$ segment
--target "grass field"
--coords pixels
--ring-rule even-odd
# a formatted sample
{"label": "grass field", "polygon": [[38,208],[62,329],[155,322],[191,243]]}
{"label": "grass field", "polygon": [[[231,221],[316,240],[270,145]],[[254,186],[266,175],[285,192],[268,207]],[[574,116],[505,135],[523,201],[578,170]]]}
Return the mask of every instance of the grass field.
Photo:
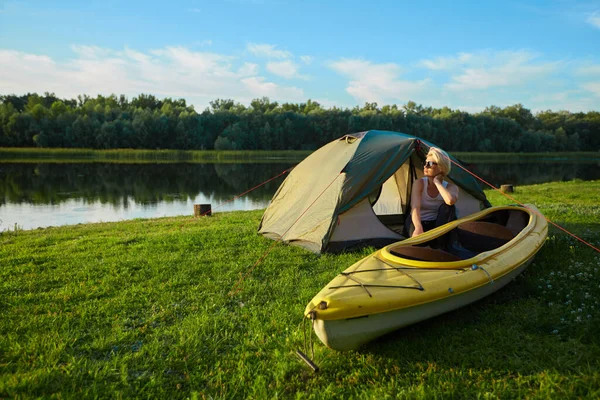
{"label": "grass field", "polygon": [[[393,333],[352,352],[341,353],[327,349],[314,337],[315,361],[322,371],[314,373],[294,355],[304,344],[302,313],[306,304],[330,279],[373,249],[338,255],[315,255],[295,247],[278,244],[241,284],[241,291],[233,296],[228,294],[243,273],[247,272],[275,243],[255,234],[263,211],[220,213],[201,218],[181,217],[0,232],[0,398],[42,397],[69,398],[374,398],[534,398],[599,398],[600,390],[600,254],[551,225],[547,242],[527,271],[507,287],[480,302]],[[546,216],[599,249],[600,245],[600,182],[573,181],[515,188],[514,199],[535,204]],[[486,192],[493,205],[514,203],[496,193]]]}

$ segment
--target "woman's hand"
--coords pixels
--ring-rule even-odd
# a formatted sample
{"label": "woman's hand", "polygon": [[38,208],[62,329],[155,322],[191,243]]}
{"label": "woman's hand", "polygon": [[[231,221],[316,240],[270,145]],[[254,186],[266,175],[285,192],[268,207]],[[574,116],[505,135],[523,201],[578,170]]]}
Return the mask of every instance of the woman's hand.
{"label": "woman's hand", "polygon": [[415,228],[413,232],[412,237],[414,237],[423,233],[423,227],[421,226],[415,226]]}
{"label": "woman's hand", "polygon": [[433,182],[437,188],[440,194],[444,201],[447,205],[451,205],[455,204],[458,199],[458,187],[450,182],[449,181],[445,188],[443,184],[444,175],[440,173],[434,177]]}

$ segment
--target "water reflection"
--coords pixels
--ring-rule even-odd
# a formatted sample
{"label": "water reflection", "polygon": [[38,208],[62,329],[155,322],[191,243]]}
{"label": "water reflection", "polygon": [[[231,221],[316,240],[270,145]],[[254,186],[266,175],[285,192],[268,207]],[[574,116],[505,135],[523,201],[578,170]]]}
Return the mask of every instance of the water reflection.
{"label": "water reflection", "polygon": [[495,186],[505,184],[526,185],[560,181],[568,181],[576,179],[587,180],[595,180],[600,179],[600,158],[598,159],[574,160],[565,160],[557,161],[544,159],[539,161],[532,161],[504,163],[497,162],[493,163],[479,162],[470,164],[469,169],[487,181]]}
{"label": "water reflection", "polygon": [[[291,166],[291,163],[271,164],[105,164],[101,163],[69,164],[0,164],[0,205],[11,204],[58,204],[70,199],[79,199],[85,202],[97,202],[128,208],[130,199],[139,204],[157,204],[161,202],[168,202],[184,201],[201,195],[219,201],[225,201],[236,195],[277,175]],[[270,181],[247,195],[250,199],[268,201],[282,181]]]}
{"label": "water reflection", "polygon": [[[83,163],[0,163],[0,231],[14,228],[15,224],[24,229],[56,225],[192,214],[193,204],[211,203],[216,211],[244,210],[264,208],[283,180],[283,176],[271,181],[242,197],[231,201],[236,196],[276,176],[298,162],[216,164],[205,163],[141,164]],[[600,159],[582,160],[543,160],[518,163],[478,162],[470,164],[470,170],[496,186],[507,183],[518,185],[578,179],[587,180],[600,179]]]}
{"label": "water reflection", "polygon": [[280,174],[296,163],[286,163],[246,164],[114,164],[92,163],[57,164],[40,163],[34,164],[0,164],[0,231],[18,227],[23,229],[81,223],[115,221],[138,218],[149,218],[193,214],[193,205],[208,203],[217,211],[249,210],[265,208],[284,177],[273,180],[239,198],[234,197]]}

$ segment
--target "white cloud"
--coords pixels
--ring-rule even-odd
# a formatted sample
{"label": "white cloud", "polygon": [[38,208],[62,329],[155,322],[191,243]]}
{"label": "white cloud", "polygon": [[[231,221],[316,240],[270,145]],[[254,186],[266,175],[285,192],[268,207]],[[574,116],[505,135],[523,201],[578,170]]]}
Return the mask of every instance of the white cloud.
{"label": "white cloud", "polygon": [[257,64],[245,62],[237,71],[238,76],[253,76],[258,75],[259,68]]}
{"label": "white cloud", "polygon": [[454,69],[459,66],[463,65],[473,59],[473,55],[468,53],[460,53],[455,57],[438,57],[434,59],[430,60],[422,60],[417,64],[428,69],[435,70],[449,70]]}
{"label": "white cloud", "polygon": [[297,78],[304,78],[298,72],[298,66],[293,62],[289,60],[278,62],[269,62],[266,66],[269,71],[274,74],[288,79]]}
{"label": "white cloud", "polygon": [[600,82],[589,82],[582,85],[582,88],[592,93],[596,96],[600,97]]}
{"label": "white cloud", "polygon": [[584,76],[600,76],[600,65],[595,64],[597,65],[589,65],[582,67],[578,68],[575,72],[576,74]]}
{"label": "white cloud", "polygon": [[299,57],[304,64],[308,65],[312,63],[313,59],[313,57],[312,56],[304,55]]}
{"label": "white cloud", "polygon": [[[367,60],[344,59],[329,64],[331,68],[348,79],[346,91],[360,103],[376,101],[379,105],[405,103],[408,99],[427,106],[438,107],[446,106],[471,112],[478,112],[490,105],[505,106],[521,103],[533,111],[547,109],[566,109],[574,111],[587,111],[597,109],[600,105],[598,101],[600,66],[576,60],[544,60],[541,54],[525,50],[507,50],[501,51],[483,50],[476,52],[463,52],[448,56],[441,56],[415,62],[411,71],[406,71],[395,63],[379,64]],[[588,78],[586,83],[576,76]]]}
{"label": "white cloud", "polygon": [[261,44],[249,43],[246,49],[256,56],[263,57],[279,59],[284,59],[292,57],[292,55],[290,52],[282,50],[278,50],[275,45],[267,44]]}
{"label": "white cloud", "polygon": [[546,93],[535,96],[530,99],[536,102],[543,102],[547,101],[560,102],[564,102],[568,100],[570,96],[577,93],[576,91],[563,91],[565,92]]}
{"label": "white cloud", "polygon": [[266,96],[272,99],[285,99],[290,102],[300,102],[305,100],[303,90],[295,87],[282,87],[270,82],[265,81],[265,78],[261,77],[248,77],[241,80],[253,97],[259,97]]}
{"label": "white cloud", "polygon": [[445,88],[454,91],[477,90],[483,90],[495,87],[502,87],[525,86],[533,81],[541,81],[558,69],[560,62],[534,62],[538,55],[524,51],[503,51],[498,53],[484,52],[477,54],[471,54],[458,69],[450,82],[444,85]]}
{"label": "white cloud", "polygon": [[207,52],[195,52],[183,47],[168,47],[147,52],[142,52],[129,48],[119,51],[91,46],[72,46],[76,56],[68,61],[60,63],[47,56],[16,51],[0,49],[0,86],[5,93],[22,94],[28,92],[53,92],[60,97],[72,98],[82,94],[123,94],[133,97],[145,92],[161,97],[184,97],[199,110],[207,106],[209,102],[218,98],[232,98],[243,103],[249,103],[253,98],[266,96],[278,101],[305,101],[302,89],[278,85],[260,76],[258,65],[225,55]]}
{"label": "white cloud", "polygon": [[600,14],[599,12],[595,12],[595,13],[590,14],[586,20],[588,23],[597,28],[600,29]]}
{"label": "white cloud", "polygon": [[71,45],[71,49],[81,57],[91,59],[96,59],[101,57],[105,57],[115,52],[112,51],[112,50],[95,46],[75,45]]}
{"label": "white cloud", "polygon": [[417,81],[400,80],[399,77],[402,71],[398,65],[392,63],[382,64],[375,64],[368,61],[355,59],[342,59],[342,60],[330,63],[330,67],[335,71],[349,78],[350,81],[346,89],[348,93],[360,102],[376,102],[380,104],[399,101],[407,101],[426,91],[431,82],[428,78]]}
{"label": "white cloud", "polygon": [[[376,102],[381,105],[404,103],[411,100],[426,106],[458,108],[469,111],[479,111],[490,105],[504,106],[520,103],[533,111],[545,109],[566,109],[574,112],[600,109],[600,65],[589,60],[544,60],[542,56],[528,51],[485,51],[465,53],[412,62],[410,71],[395,63],[382,63],[358,59],[340,59],[327,65],[346,82],[345,91],[329,87],[330,76],[314,91],[305,93],[303,85],[281,85],[269,79],[274,74],[285,78],[306,79],[301,73],[307,60],[267,45],[256,54],[285,55],[285,58],[272,58],[259,66],[248,52],[240,57],[183,46],[175,46],[143,51],[134,48],[110,49],[94,46],[72,45],[72,59],[64,61],[46,55],[0,49],[0,87],[3,93],[53,92],[60,97],[73,98],[80,94],[125,94],[130,98],[146,92],[161,97],[184,98],[198,110],[203,110],[213,99],[230,98],[245,104],[258,97],[267,96],[278,102],[305,102],[309,97],[326,106],[349,107],[366,102]],[[319,84],[319,76],[310,78]]]}
{"label": "white cloud", "polygon": [[[276,75],[288,79],[296,78],[305,79],[307,78],[299,73],[299,66],[292,60],[294,57],[292,53],[287,51],[277,49],[275,45],[267,44],[248,43],[247,50],[255,56],[267,58],[270,60],[276,59],[281,61],[269,61],[266,65],[267,70]],[[306,64],[310,63],[312,59],[308,56],[301,56],[300,59]]]}

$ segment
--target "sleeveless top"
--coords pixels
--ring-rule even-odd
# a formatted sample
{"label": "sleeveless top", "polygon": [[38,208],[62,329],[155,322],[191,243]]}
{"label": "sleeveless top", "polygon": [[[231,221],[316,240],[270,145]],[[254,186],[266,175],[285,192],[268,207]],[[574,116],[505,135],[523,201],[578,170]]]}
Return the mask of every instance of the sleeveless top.
{"label": "sleeveless top", "polygon": [[[428,187],[427,177],[423,177],[423,189],[421,199],[421,221],[432,221],[436,220],[438,214],[438,210],[441,205],[445,203],[443,199],[439,193],[436,197],[431,197],[427,192],[427,185]],[[449,182],[443,181],[443,187],[446,188],[448,183]]]}

